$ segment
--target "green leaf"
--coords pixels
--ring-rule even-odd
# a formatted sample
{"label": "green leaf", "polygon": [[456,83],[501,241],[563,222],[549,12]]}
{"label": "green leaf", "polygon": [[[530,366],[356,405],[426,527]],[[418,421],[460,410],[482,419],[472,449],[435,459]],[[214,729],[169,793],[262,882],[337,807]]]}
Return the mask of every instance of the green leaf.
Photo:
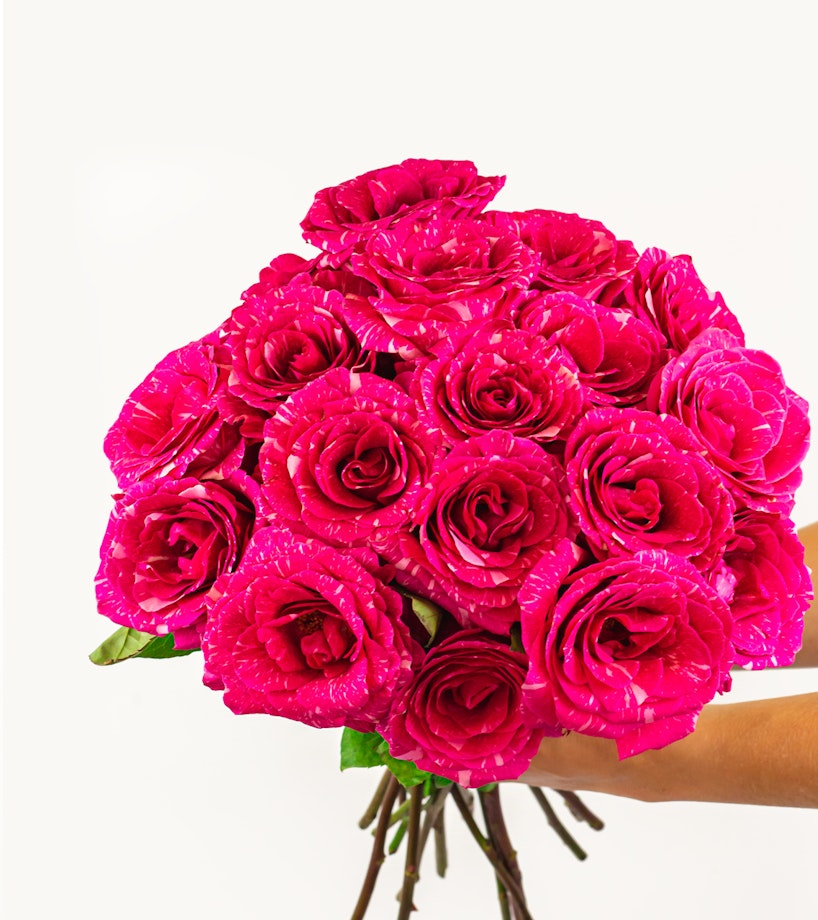
{"label": "green leaf", "polygon": [[416,785],[425,783],[432,774],[421,770],[411,761],[398,759],[391,756],[387,742],[382,740],[377,749],[383,763],[405,788],[410,788]]}
{"label": "green leaf", "polygon": [[136,656],[156,637],[151,634],[138,631],[128,627],[121,627],[98,646],[89,656],[90,660],[95,664],[103,666],[110,665]]}
{"label": "green leaf", "polygon": [[429,639],[427,646],[433,641],[437,633],[443,614],[443,610],[438,606],[427,599],[419,597],[407,591],[403,591],[403,593],[410,601],[412,611],[417,618],[428,635]]}
{"label": "green leaf", "polygon": [[340,766],[342,770],[355,767],[369,768],[385,765],[406,789],[425,782],[430,778],[431,774],[418,769],[411,761],[400,760],[391,756],[386,742],[378,733],[361,733],[346,727],[342,733]]}
{"label": "green leaf", "polygon": [[513,651],[520,652],[525,652],[525,650],[522,642],[521,629],[520,623],[512,623],[510,630],[510,646]]}
{"label": "green leaf", "polygon": [[349,728],[344,728],[341,741],[341,748],[340,767],[341,771],[351,768],[360,767],[364,768],[382,766],[384,762],[378,752],[378,747],[382,742],[381,736],[376,733],[362,733]]}
{"label": "green leaf", "polygon": [[155,636],[136,657],[158,659],[186,656],[200,649],[176,649],[174,643],[174,638],[172,634],[162,636]]}
{"label": "green leaf", "polygon": [[172,635],[159,636],[139,631],[129,627],[121,627],[99,645],[89,656],[92,663],[102,666],[107,666],[136,657],[153,658],[163,658],[176,657],[190,654],[193,650],[178,650],[174,648]]}

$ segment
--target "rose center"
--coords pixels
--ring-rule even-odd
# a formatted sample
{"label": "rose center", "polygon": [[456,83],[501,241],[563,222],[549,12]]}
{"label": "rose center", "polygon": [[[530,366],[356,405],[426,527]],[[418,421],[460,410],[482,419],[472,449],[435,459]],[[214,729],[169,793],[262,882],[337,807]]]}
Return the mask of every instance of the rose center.
{"label": "rose center", "polygon": [[613,617],[609,617],[604,623],[600,631],[599,644],[608,647],[612,653],[613,657],[617,657],[617,653],[629,648],[632,644],[629,632],[625,626],[617,619]]}
{"label": "rose center", "polygon": [[621,519],[640,529],[648,530],[655,527],[659,522],[662,510],[662,504],[658,486],[655,481],[648,479],[639,479],[634,483],[615,486],[610,489],[610,496],[616,516]]}
{"label": "rose center", "polygon": [[343,462],[340,471],[340,479],[346,488],[367,499],[378,502],[395,478],[395,459],[382,447],[364,450]]}
{"label": "rose center", "polygon": [[332,364],[332,355],[325,349],[319,348],[319,342],[300,331],[286,330],[264,343],[262,366],[255,368],[251,367],[251,372],[260,379],[300,381],[314,377],[327,369]]}
{"label": "rose center", "polygon": [[485,483],[473,489],[453,503],[450,514],[450,520],[457,531],[464,536],[471,545],[481,550],[494,551],[498,550],[508,538],[518,535],[530,526],[531,514],[529,509],[506,495],[497,483]]}
{"label": "rose center", "polygon": [[289,621],[285,628],[289,636],[291,647],[299,653],[307,668],[321,672],[328,677],[336,676],[346,670],[347,664],[355,646],[355,636],[333,606],[321,596],[291,602],[280,612]]}

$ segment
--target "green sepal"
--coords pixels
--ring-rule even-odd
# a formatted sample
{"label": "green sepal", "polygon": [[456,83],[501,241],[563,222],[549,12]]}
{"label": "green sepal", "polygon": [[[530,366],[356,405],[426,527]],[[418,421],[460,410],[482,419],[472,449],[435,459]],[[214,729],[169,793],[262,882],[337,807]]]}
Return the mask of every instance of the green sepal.
{"label": "green sepal", "polygon": [[158,636],[128,627],[120,627],[89,654],[90,661],[97,665],[106,666],[137,657],[160,659],[190,655],[195,649],[181,650],[174,648],[174,640],[172,635]]}

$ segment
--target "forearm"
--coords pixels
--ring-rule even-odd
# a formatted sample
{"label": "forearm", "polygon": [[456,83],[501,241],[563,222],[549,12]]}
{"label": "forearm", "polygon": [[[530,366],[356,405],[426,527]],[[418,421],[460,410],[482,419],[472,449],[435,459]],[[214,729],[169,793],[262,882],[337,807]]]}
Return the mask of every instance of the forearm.
{"label": "forearm", "polygon": [[648,801],[692,801],[818,807],[818,693],[791,697],[732,704],[712,704],[704,709],[693,734],[661,750],[647,752],[619,762],[614,742],[572,734],[562,739],[546,740],[521,782],[580,791],[596,791]]}

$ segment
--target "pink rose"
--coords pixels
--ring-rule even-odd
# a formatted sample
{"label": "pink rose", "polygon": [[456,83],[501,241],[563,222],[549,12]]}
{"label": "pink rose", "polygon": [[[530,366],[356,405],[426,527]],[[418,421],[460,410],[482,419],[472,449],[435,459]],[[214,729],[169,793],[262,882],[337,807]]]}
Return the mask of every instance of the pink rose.
{"label": "pink rose", "polygon": [[804,563],[804,550],[789,519],[745,509],[735,517],[735,535],[728,543],[723,563],[736,579],[735,592],[730,606],[734,622],[733,639],[737,663],[753,669],[790,665],[801,645],[804,614],[813,598],[809,572]]}
{"label": "pink rose", "polygon": [[505,177],[485,177],[478,175],[475,165],[467,161],[409,159],[399,164],[374,170],[338,185],[319,191],[308,213],[301,224],[304,239],[320,248],[337,255],[339,263],[353,249],[366,240],[374,233],[391,227],[397,219],[411,216],[415,219],[436,215],[443,217],[472,217],[481,212],[503,186]]}
{"label": "pink rose", "polygon": [[228,390],[251,406],[272,414],[294,392],[334,367],[345,367],[355,370],[372,370],[375,355],[363,353],[357,341],[341,318],[344,308],[344,297],[337,292],[324,290],[308,283],[308,276],[299,276],[298,280],[258,297],[253,297],[234,310],[226,328],[229,368]]}
{"label": "pink rose", "polygon": [[314,285],[329,291],[337,291],[342,294],[366,298],[375,292],[373,286],[368,282],[356,276],[344,265],[337,266],[329,264],[330,258],[322,254],[310,260],[294,254],[283,254],[272,260],[270,265],[261,270],[258,281],[242,294],[242,301],[255,297],[263,297],[289,284],[300,276],[311,281]]}
{"label": "pink rose", "polygon": [[383,734],[394,757],[413,761],[418,767],[468,787],[519,777],[529,765],[540,744],[544,732],[532,726],[521,705],[523,684],[527,663],[524,655],[511,649],[495,637],[476,629],[456,632],[429,652],[422,666],[395,701]]}
{"label": "pink rose", "polygon": [[497,227],[513,232],[523,243],[538,255],[540,266],[532,287],[541,290],[571,291],[583,297],[593,299],[606,288],[624,277],[636,263],[637,253],[630,241],[619,240],[600,222],[583,218],[575,214],[544,210],[530,210],[523,212],[488,212],[483,218]]}
{"label": "pink rose", "polygon": [[561,292],[532,296],[522,307],[516,321],[519,328],[543,337],[557,345],[577,364],[579,381],[586,387],[589,400],[597,405],[640,406],[644,404],[650,385],[667,359],[662,339],[653,327],[622,310],[608,309],[574,294]]}
{"label": "pink rose", "polygon": [[408,525],[424,493],[440,439],[418,420],[416,405],[398,386],[373,374],[354,374],[343,367],[327,372],[293,395],[267,424],[261,453],[262,493],[272,514],[290,522],[299,522],[315,534],[331,542],[360,543],[371,539],[379,531],[389,531]]}
{"label": "pink rose", "polygon": [[208,620],[203,645],[208,685],[225,687],[224,702],[236,714],[263,713],[282,716],[318,727],[348,726],[363,731],[373,731],[387,712],[395,694],[411,678],[413,655],[420,654],[401,619],[403,599],[377,576],[377,561],[371,552],[342,553],[315,540],[296,538],[274,526],[259,532],[239,570],[217,584],[219,595]]}
{"label": "pink rose", "polygon": [[498,431],[457,444],[437,468],[414,520],[420,525],[418,532],[399,531],[377,548],[396,568],[396,581],[421,595],[430,598],[455,615],[462,624],[481,627],[505,635],[519,615],[517,592],[528,571],[564,538],[576,536],[578,529],[567,504],[564,473],[556,460],[531,441]]}
{"label": "pink rose", "polygon": [[518,331],[507,323],[490,323],[460,337],[441,342],[436,351],[436,359],[425,364],[417,375],[417,393],[425,408],[431,427],[438,428],[449,445],[498,428],[540,442],[563,438],[573,425],[584,405],[585,395],[572,359],[536,337]]}
{"label": "pink rose", "polygon": [[789,513],[792,508],[794,491],[801,482],[800,464],[807,451],[810,428],[806,402],[786,386],[779,364],[765,352],[742,347],[737,339],[722,330],[711,330],[694,340],[683,354],[666,365],[650,393],[649,405],[657,411],[675,416],[685,424],[723,476],[737,503],[762,511]]}
{"label": "pink rose", "polygon": [[96,581],[98,611],[116,623],[159,635],[174,633],[179,647],[179,634],[190,637],[202,626],[217,577],[234,570],[256,525],[257,486],[249,477],[236,473],[226,483],[202,482],[192,478],[151,480],[135,484],[116,501],[101,549],[101,562]]}
{"label": "pink rose", "polygon": [[320,257],[308,260],[296,254],[286,253],[276,257],[259,272],[259,281],[243,292],[241,296],[242,301],[255,297],[262,297],[290,283],[298,276],[309,272],[319,261]]}
{"label": "pink rose", "polygon": [[471,320],[503,317],[523,290],[528,288],[536,267],[534,254],[511,234],[474,220],[451,220],[434,218],[422,224],[407,219],[371,238],[364,252],[351,257],[353,270],[376,287],[377,293],[368,309],[364,304],[355,304],[357,313],[347,315],[347,320],[366,347],[382,351],[398,351],[409,356],[428,349],[441,339],[461,331]]}
{"label": "pink rose", "polygon": [[[209,466],[219,466],[219,477],[227,476],[241,464],[243,443],[233,436],[218,441],[225,420],[219,413],[219,402],[224,393],[225,379],[216,363],[214,344],[200,340],[173,352],[166,356],[131,394],[105,439],[104,448],[120,488],[125,488],[139,480],[169,475],[182,477],[195,462],[209,452]],[[225,456],[215,456],[213,449],[221,444],[229,453]]]}
{"label": "pink rose", "polygon": [[566,443],[565,459],[571,505],[579,518],[582,531],[597,558],[632,554],[641,550],[662,549],[689,559],[699,570],[708,571],[719,561],[732,530],[733,502],[717,471],[701,456],[697,442],[675,418],[662,418],[634,409],[597,409],[585,415]]}
{"label": "pink rose", "polygon": [[561,727],[585,734],[616,739],[620,758],[664,746],[690,733],[703,706],[719,692],[729,688],[732,651],[730,641],[731,619],[727,605],[687,561],[665,552],[647,552],[590,565],[565,578],[574,563],[569,546],[566,553],[543,558],[520,589],[522,641],[531,662],[523,691],[529,711],[552,733]]}
{"label": "pink rose", "polygon": [[643,252],[630,282],[616,302],[632,310],[636,316],[655,326],[670,346],[678,352],[683,352],[691,341],[702,332],[712,328],[722,329],[732,334],[743,346],[744,338],[740,323],[727,307],[721,293],[712,294],[704,285],[693,267],[691,258],[686,255],[671,257],[662,249],[652,248]]}

